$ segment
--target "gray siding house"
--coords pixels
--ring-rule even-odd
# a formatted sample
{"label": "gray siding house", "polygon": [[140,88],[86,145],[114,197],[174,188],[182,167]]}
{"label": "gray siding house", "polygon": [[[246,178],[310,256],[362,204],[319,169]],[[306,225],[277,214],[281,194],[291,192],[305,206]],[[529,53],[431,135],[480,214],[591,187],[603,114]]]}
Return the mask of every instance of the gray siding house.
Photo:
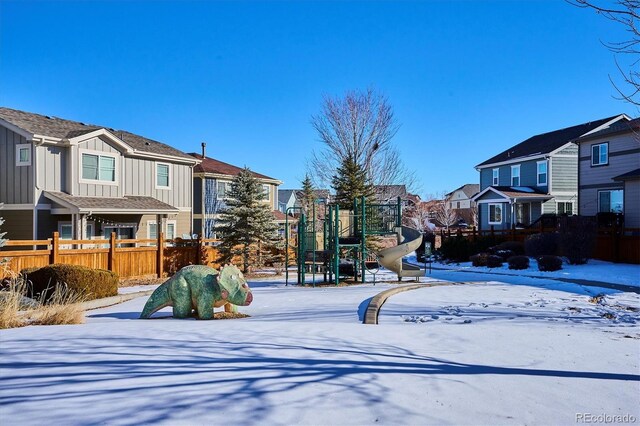
{"label": "gray siding house", "polygon": [[629,121],[620,121],[606,129],[591,133],[576,140],[579,147],[579,191],[578,195],[580,214],[590,216],[603,212],[624,213],[624,226],[628,228],[640,228],[640,118]]}
{"label": "gray siding house", "polygon": [[62,239],[92,239],[108,237],[114,231],[119,238],[156,238],[158,224],[168,238],[191,234],[192,182],[192,171],[198,160],[168,145],[125,131],[6,108],[0,108],[0,202],[5,204],[0,214],[6,221],[4,229],[9,239],[46,239],[58,230]]}
{"label": "gray siding house", "polygon": [[[194,232],[206,238],[215,238],[215,225],[219,212],[225,206],[224,202],[233,180],[243,169],[239,167],[214,159],[206,156],[205,146],[203,143],[202,154],[190,153],[189,155],[198,160],[199,164],[194,169],[193,182],[193,196],[194,200],[193,211],[193,222]],[[278,180],[256,172],[252,172],[254,177],[262,184],[266,197],[265,201],[274,212],[274,218],[275,222],[285,221],[278,210],[278,186],[283,183]]]}
{"label": "gray siding house", "polygon": [[526,227],[534,222],[543,214],[577,214],[578,176],[578,147],[572,141],[582,136],[604,129],[621,120],[628,121],[628,117],[622,114],[534,136],[500,153],[476,166],[480,174],[480,192],[471,199],[478,203],[478,223],[480,229],[509,229],[513,227]]}

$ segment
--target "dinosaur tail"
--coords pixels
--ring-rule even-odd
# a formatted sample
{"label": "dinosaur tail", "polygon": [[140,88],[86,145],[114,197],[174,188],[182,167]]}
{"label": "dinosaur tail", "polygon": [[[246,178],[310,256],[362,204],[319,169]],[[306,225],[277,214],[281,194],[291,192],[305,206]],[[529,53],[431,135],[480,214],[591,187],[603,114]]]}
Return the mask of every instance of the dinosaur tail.
{"label": "dinosaur tail", "polygon": [[165,282],[154,291],[147,301],[142,312],[140,316],[141,319],[146,319],[150,318],[152,314],[161,309],[172,304],[169,295],[168,286]]}

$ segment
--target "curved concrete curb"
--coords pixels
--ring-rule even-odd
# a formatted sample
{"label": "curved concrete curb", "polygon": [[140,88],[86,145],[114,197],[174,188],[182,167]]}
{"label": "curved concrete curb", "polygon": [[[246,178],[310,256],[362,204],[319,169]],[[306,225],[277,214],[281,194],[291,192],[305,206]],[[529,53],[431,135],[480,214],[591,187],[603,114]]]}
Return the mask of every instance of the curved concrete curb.
{"label": "curved concrete curb", "polygon": [[382,306],[390,296],[406,291],[421,288],[467,284],[473,283],[471,282],[460,282],[436,281],[435,282],[407,285],[386,290],[373,297],[369,303],[365,312],[363,324],[377,325],[379,312]]}
{"label": "curved concrete curb", "polygon": [[81,305],[84,310],[92,310],[106,307],[114,305],[121,303],[140,297],[144,296],[148,296],[152,294],[154,290],[147,290],[145,291],[125,294],[99,299],[83,302]]}

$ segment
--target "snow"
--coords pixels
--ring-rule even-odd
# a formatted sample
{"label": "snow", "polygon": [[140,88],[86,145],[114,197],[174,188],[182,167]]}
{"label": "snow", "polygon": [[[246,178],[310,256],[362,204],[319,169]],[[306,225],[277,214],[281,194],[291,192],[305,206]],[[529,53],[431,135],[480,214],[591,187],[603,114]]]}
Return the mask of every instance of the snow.
{"label": "snow", "polygon": [[[329,424],[575,424],[577,414],[633,416],[638,422],[640,339],[639,320],[640,295],[540,278],[435,270],[422,282],[447,280],[467,283],[423,288],[393,295],[382,307],[378,325],[360,324],[369,299],[380,292],[398,285],[390,283],[311,287],[285,286],[281,278],[251,282],[255,303],[239,309],[251,318],[219,321],[174,320],[168,307],[151,320],[137,320],[146,297],[88,313],[87,324],[72,326],[36,326],[0,331],[0,419],[6,424],[208,424],[219,422],[250,425]],[[591,280],[613,276],[633,281],[624,265],[593,265],[606,275],[589,275]],[[393,275],[383,270],[376,279],[392,279]]]}

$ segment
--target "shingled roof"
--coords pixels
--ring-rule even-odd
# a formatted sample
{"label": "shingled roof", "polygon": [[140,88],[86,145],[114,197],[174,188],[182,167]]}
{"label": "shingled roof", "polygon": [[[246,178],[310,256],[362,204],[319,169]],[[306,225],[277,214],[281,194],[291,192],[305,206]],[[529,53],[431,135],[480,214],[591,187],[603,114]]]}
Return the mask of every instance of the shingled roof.
{"label": "shingled roof", "polygon": [[53,201],[82,213],[95,212],[104,212],[121,213],[125,212],[148,213],[179,213],[178,209],[168,204],[148,196],[103,197],[89,197],[73,196],[65,193],[53,191],[44,191],[45,196]]}
{"label": "shingled roof", "polygon": [[[208,173],[233,176],[237,175],[244,169],[209,157],[204,157],[200,154],[194,153],[189,153],[189,155],[199,160],[203,161],[194,167],[194,173]],[[251,171],[254,177],[261,179],[278,180],[271,177]]]}
{"label": "shingled roof", "polygon": [[540,134],[532,137],[502,152],[479,164],[476,167],[513,160],[534,155],[542,155],[547,154],[612,120],[622,115],[613,116],[546,133]]}
{"label": "shingled roof", "polygon": [[192,157],[177,149],[165,144],[127,131],[114,129],[109,127],[73,121],[51,116],[47,116],[4,107],[0,107],[0,118],[30,133],[45,136],[62,139],[66,139],[75,137],[101,129],[105,129],[134,149],[136,151],[153,154],[157,154],[188,159],[192,159]]}

